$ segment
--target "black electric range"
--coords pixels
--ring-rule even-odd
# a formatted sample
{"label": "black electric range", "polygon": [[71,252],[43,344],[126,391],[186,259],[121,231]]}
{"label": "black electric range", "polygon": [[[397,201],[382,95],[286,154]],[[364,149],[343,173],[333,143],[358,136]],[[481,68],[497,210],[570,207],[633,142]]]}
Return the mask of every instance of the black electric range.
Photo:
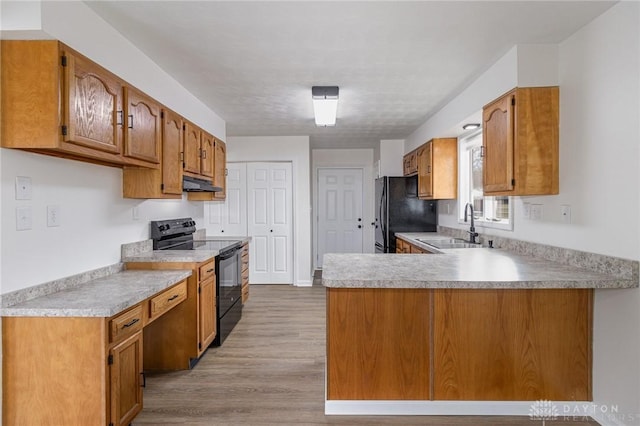
{"label": "black electric range", "polygon": [[214,250],[219,252],[215,257],[216,275],[216,300],[217,334],[212,344],[219,347],[229,335],[242,316],[241,287],[241,268],[240,249],[243,241],[238,239],[212,240],[194,240],[193,235],[196,229],[196,222],[191,218],[151,221],[151,235],[154,250]]}

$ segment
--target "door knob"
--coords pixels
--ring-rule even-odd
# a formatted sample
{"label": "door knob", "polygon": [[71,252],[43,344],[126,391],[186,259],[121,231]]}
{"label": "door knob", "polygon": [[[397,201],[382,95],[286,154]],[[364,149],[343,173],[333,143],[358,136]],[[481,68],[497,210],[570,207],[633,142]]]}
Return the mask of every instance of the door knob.
{"label": "door knob", "polygon": [[359,223],[361,221],[363,220],[360,218],[357,219]]}
{"label": "door knob", "polygon": [[358,229],[361,229],[362,227],[362,225],[358,225]]}
{"label": "door knob", "polygon": [[270,230],[271,234],[273,231],[274,230]]}

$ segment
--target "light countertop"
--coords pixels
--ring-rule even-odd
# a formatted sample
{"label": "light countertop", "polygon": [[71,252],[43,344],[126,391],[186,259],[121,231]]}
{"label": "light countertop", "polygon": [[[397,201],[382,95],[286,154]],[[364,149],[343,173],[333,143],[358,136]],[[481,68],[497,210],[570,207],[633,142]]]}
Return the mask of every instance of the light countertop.
{"label": "light countertop", "polygon": [[145,270],[132,270],[117,273],[85,283],[76,287],[70,288],[23,302],[1,309],[2,316],[45,317],[111,317],[178,283],[192,275],[192,270],[173,270],[169,271]]}
{"label": "light countertop", "polygon": [[[323,262],[323,285],[327,287],[344,288],[490,288],[513,289],[556,288],[623,288],[638,287],[638,282],[617,276],[559,263],[536,257],[517,254],[503,249],[477,248],[441,250],[442,254],[325,254]],[[448,239],[452,237],[431,233],[398,234],[404,240],[424,248],[430,248],[414,239],[429,237],[436,239]]]}

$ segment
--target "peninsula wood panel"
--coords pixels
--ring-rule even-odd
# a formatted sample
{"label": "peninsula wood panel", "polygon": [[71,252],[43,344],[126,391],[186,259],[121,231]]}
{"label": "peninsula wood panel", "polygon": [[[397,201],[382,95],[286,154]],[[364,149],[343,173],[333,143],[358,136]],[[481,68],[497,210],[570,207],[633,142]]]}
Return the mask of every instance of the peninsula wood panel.
{"label": "peninsula wood panel", "polygon": [[107,326],[104,318],[2,317],[3,358],[3,425],[107,425],[107,375],[108,369],[106,353],[107,337]]}
{"label": "peninsula wood panel", "polygon": [[333,400],[430,400],[429,320],[430,316],[430,289],[364,289],[328,288],[327,293],[327,399]]}
{"label": "peninsula wood panel", "polygon": [[433,323],[434,349],[433,378],[435,400],[569,400],[588,401],[592,400],[591,383],[591,335],[593,292],[588,289],[530,289],[526,290],[460,289],[436,289],[434,293]]}

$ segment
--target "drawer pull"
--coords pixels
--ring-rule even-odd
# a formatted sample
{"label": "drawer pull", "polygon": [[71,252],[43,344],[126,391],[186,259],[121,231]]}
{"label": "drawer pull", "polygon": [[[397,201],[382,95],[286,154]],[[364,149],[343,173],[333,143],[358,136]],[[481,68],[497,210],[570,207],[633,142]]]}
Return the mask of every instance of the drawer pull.
{"label": "drawer pull", "polygon": [[171,301],[176,299],[181,296],[178,295],[180,294],[176,294],[174,295],[167,300],[170,301]]}
{"label": "drawer pull", "polygon": [[206,273],[210,273],[214,271],[214,268],[210,269],[209,268],[206,272]]}
{"label": "drawer pull", "polygon": [[138,318],[136,318],[123,325],[122,328],[123,329],[133,326],[135,324],[141,320]]}

